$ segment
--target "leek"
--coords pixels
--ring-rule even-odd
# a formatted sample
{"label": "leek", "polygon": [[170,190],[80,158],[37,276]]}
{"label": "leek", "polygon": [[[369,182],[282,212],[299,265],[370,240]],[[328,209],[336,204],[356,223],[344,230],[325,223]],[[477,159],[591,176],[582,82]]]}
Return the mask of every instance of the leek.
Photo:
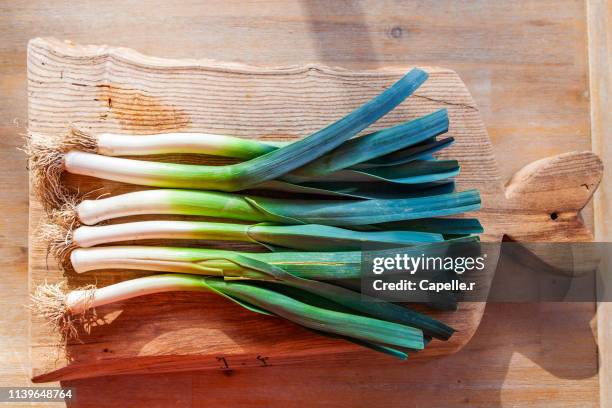
{"label": "leek", "polygon": [[80,226],[73,231],[56,224],[50,224],[43,227],[43,237],[59,253],[71,247],[91,247],[97,245],[125,241],[152,239],[172,239],[249,242],[272,249],[279,247],[312,251],[328,251],[359,250],[364,245],[374,245],[382,247],[410,246],[419,243],[438,242],[443,240],[443,235],[435,233],[404,231],[356,231],[329,226],[308,224],[299,226],[287,225],[257,224],[253,225],[191,221],[160,221],[156,220],[94,226]]}
{"label": "leek", "polygon": [[401,199],[355,200],[295,200],[239,195],[227,193],[184,190],[163,189],[139,191],[96,200],[84,200],[76,206],[68,205],[62,212],[70,225],[74,224],[75,220],[83,224],[90,225],[115,218],[143,214],[173,214],[225,218],[253,222],[267,222],[287,224],[318,224],[336,226],[353,226],[445,216],[478,210],[480,206],[480,197],[477,190]]}
{"label": "leek", "polygon": [[[134,136],[108,133],[96,135],[73,127],[63,140],[60,150],[65,151],[75,150],[109,156],[136,156],[178,153],[189,154],[202,154],[249,160],[270,152],[290,143],[253,140],[221,135],[196,133],[171,133]],[[441,109],[429,115],[347,141],[335,149],[293,172],[299,175],[306,176],[320,176],[364,162],[368,163],[378,157],[388,155],[394,152],[414,149],[415,145],[422,150],[421,143],[449,130],[447,109]]]}
{"label": "leek", "polygon": [[[306,194],[337,196],[346,196],[354,198],[381,198],[385,195],[397,197],[407,196],[405,189],[390,188],[383,183],[406,184],[424,183],[415,177],[420,174],[438,181],[455,176],[459,169],[455,162],[439,163],[425,167],[416,163],[383,170],[368,170],[373,168],[390,165],[376,163],[371,159],[408,146],[417,146],[400,151],[407,153],[423,150],[422,142],[448,130],[448,117],[446,109],[442,109],[431,114],[393,127],[347,141],[335,150],[281,178],[286,181],[270,181],[260,184],[257,188],[276,191],[291,191]],[[150,136],[125,136],[127,141],[122,142],[121,135],[103,134],[93,139],[91,135],[79,132],[80,137],[65,143],[69,146],[83,144],[82,150],[118,154],[123,152],[129,154],[162,152],[171,151],[171,137],[178,139],[176,151],[193,152],[182,145],[189,143],[195,143],[202,134],[186,134],[150,135],[153,140],[150,144],[145,140]],[[301,182],[315,181],[324,175],[330,175],[325,180],[335,180],[357,182],[365,187],[351,193],[344,192],[328,185],[327,189],[295,184]],[[209,147],[219,144],[217,135],[211,135],[212,141],[202,140],[203,152],[229,156],[235,153],[225,153],[222,145],[217,151]],[[412,154],[394,160],[400,164],[405,164],[419,159],[424,155]],[[445,164],[450,164],[455,174],[443,174]],[[434,144],[437,151],[451,143]],[[426,150],[422,153],[434,153],[432,149]],[[150,145],[152,150],[142,150]],[[238,145],[242,139],[235,138]],[[87,149],[91,145],[98,147]],[[253,140],[248,143],[258,143]],[[97,146],[102,143],[104,147]],[[131,147],[137,145],[138,149]]]}
{"label": "leek", "polygon": [[222,166],[202,166],[152,162],[110,157],[74,150],[49,156],[40,155],[33,147],[29,149],[32,168],[35,173],[36,188],[44,205],[48,208],[60,205],[65,200],[67,193],[61,184],[61,174],[64,170],[76,174],[91,176],[127,183],[159,187],[207,189],[226,191],[236,191],[248,188],[283,175],[303,166],[337,147],[379,119],[399,104],[423,83],[427,78],[427,73],[415,68],[382,93],[336,122],[305,138],[247,161],[235,164]]}
{"label": "leek", "polygon": [[[64,286],[41,285],[32,297],[35,312],[57,325],[64,334],[73,335],[78,333],[75,325],[83,321],[82,316],[94,308],[140,296],[173,291],[213,292],[219,294],[252,311],[282,317],[308,328],[355,339],[382,346],[387,345],[418,350],[423,349],[425,345],[422,331],[409,326],[339,310],[329,307],[319,307],[316,302],[307,303],[282,293],[282,289],[270,285],[253,282],[226,281],[216,278],[210,278],[181,274],[156,275],[126,281],[98,289],[75,290],[66,293]],[[309,298],[306,293],[302,297]]]}

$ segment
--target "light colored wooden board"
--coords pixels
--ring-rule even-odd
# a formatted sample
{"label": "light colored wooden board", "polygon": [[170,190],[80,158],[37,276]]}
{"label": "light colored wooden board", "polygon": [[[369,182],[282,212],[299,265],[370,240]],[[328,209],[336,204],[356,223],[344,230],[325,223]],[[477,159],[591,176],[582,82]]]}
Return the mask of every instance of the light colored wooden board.
{"label": "light colored wooden board", "polygon": [[[288,65],[310,61],[356,69],[372,69],[384,62],[405,65],[426,63],[447,66],[458,72],[477,102],[490,135],[503,180],[529,161],[566,151],[590,149],[588,84],[586,68],[586,20],[583,0],[498,2],[478,1],[463,3],[440,0],[435,7],[422,7],[422,3],[385,1],[337,2],[331,10],[324,2],[309,2],[313,7],[294,1],[262,1],[255,4],[225,0],[175,4],[151,0],[138,3],[83,0],[76,9],[70,1],[47,2],[15,0],[0,12],[0,86],[4,103],[0,107],[1,164],[0,228],[4,236],[1,248],[3,270],[0,301],[3,313],[0,331],[0,384],[25,385],[29,383],[27,324],[20,306],[27,295],[27,173],[23,156],[17,149],[26,130],[26,46],[28,39],[42,35],[53,35],[85,43],[107,43],[128,46],[150,54],[174,57],[196,56],[260,64]],[[217,401],[229,404],[307,402],[311,395],[326,404],[350,403],[363,406],[389,398],[399,404],[409,400],[426,402],[431,406],[465,405],[468,398],[472,406],[597,406],[596,352],[589,327],[581,324],[572,333],[580,358],[569,359],[562,345],[552,344],[536,332],[519,330],[525,325],[569,319],[589,321],[595,309],[558,307],[544,314],[532,309],[518,313],[511,307],[487,306],[485,321],[506,322],[493,326],[484,323],[466,349],[451,358],[419,364],[417,369],[408,369],[385,360],[370,360],[348,365],[337,376],[337,364],[314,368],[305,363],[298,369],[287,366],[256,370],[236,370],[231,379],[219,372],[133,376],[84,380],[74,383],[83,394],[78,407],[135,406],[199,406]],[[454,384],[437,375],[441,370],[462,381]],[[155,388],[160,390],[155,401],[142,397]],[[392,28],[402,28],[401,37],[391,36]],[[184,404],[177,403],[188,392],[192,400]],[[286,379],[281,386],[274,386],[277,377]],[[581,368],[590,360],[596,369]],[[562,324],[556,334],[567,335]],[[478,370],[468,369],[478,360]],[[206,387],[187,386],[206,382]]]}
{"label": "light colored wooden board", "polygon": [[[606,0],[588,0],[587,4],[589,27],[589,56],[590,78],[591,108],[591,138],[594,151],[604,160],[608,162],[612,159],[612,150],[609,145],[612,140],[612,74],[612,3]],[[599,302],[597,309],[597,332],[599,365],[600,403],[601,408],[612,408],[612,328],[612,305],[608,302]],[[612,171],[609,167],[604,170],[603,183],[594,200],[595,232],[595,240],[602,242],[612,242],[612,230],[611,226],[612,204],[610,197],[612,190]],[[602,263],[602,270],[607,271],[612,270],[612,257],[606,253]],[[612,275],[604,275],[603,289],[612,287]]]}
{"label": "light colored wooden board", "polygon": [[[336,70],[320,66],[280,68],[259,68],[205,61],[171,60],[147,57],[130,50],[100,46],[77,46],[53,40],[31,40],[28,53],[30,130],[59,138],[69,122],[96,132],[152,133],[162,131],[199,131],[251,137],[282,135],[293,138],[309,134],[363,103],[395,81],[407,68],[399,68],[365,72]],[[68,345],[66,362],[57,351],[57,339],[49,335],[49,329],[34,317],[32,328],[32,358],[35,381],[148,371],[176,371],[224,366],[228,360],[241,367],[298,362],[323,357],[342,360],[365,353],[349,343],[319,338],[285,322],[251,314],[211,295],[198,296],[179,294],[155,295],[103,308],[99,312],[112,318],[76,343]],[[485,228],[484,241],[500,241],[504,233],[516,238],[544,240],[586,239],[590,237],[577,215],[599,183],[600,162],[589,153],[568,155],[536,164],[512,184],[512,196],[507,202],[489,141],[472,98],[458,76],[450,70],[429,67],[430,79],[407,101],[370,129],[375,130],[446,107],[451,123],[449,133],[457,142],[440,156],[459,160],[462,167],[457,189],[480,188],[484,208],[478,215]],[[457,312],[429,312],[459,330],[449,342],[435,342],[415,358],[453,353],[473,336],[483,312],[484,304],[464,303]],[[32,287],[45,280],[61,280],[61,273],[46,261],[46,244],[36,239],[34,228],[40,220],[40,207],[33,196],[31,211],[30,271]],[[84,178],[70,179],[82,192],[94,190],[115,194],[135,189],[134,187]],[[69,277],[72,287],[97,281],[100,286],[130,277],[135,274],[118,271]],[[557,221],[550,218],[551,211],[559,214]],[[554,194],[556,202],[548,204]]]}
{"label": "light colored wooden board", "polygon": [[[167,130],[200,131],[251,137],[263,135],[287,135],[292,138],[311,133],[361,104],[395,81],[407,68],[362,72],[343,71],[314,66],[272,69],[199,61],[166,60],[147,57],[125,49],[74,46],[56,41],[39,39],[31,41],[28,54],[30,130],[59,138],[69,122],[100,132],[152,133]],[[62,370],[63,361],[57,358],[57,342],[35,318],[32,328],[32,350],[33,372],[37,381],[125,372],[139,372],[145,368],[152,371],[216,368],[225,364],[221,359],[245,366],[261,366],[263,357],[276,364],[307,360],[316,355],[332,358],[352,356],[363,351],[348,343],[320,338],[287,323],[246,312],[213,295],[170,294],[143,298],[108,308],[102,312],[120,312],[120,316],[110,324],[95,329],[92,336],[68,347],[70,365]],[[377,129],[445,107],[449,109],[452,128],[450,134],[458,140],[458,147],[444,154],[459,160],[464,167],[458,188],[484,187],[486,201],[503,199],[503,191],[487,137],[471,97],[456,74],[448,70],[432,68],[430,80],[409,100],[371,128]],[[437,344],[427,354],[447,354],[461,347],[473,334],[482,314],[483,304],[464,304],[460,313],[437,313],[460,331],[450,342]],[[61,273],[45,261],[46,245],[33,238],[30,245],[32,284],[61,278]],[[117,271],[70,277],[70,284],[78,286],[95,281],[103,285],[135,275]],[[128,191],[135,187],[83,178],[72,178],[82,192],[99,189],[113,193]],[[33,199],[30,226],[36,226],[41,215],[38,203]],[[501,231],[488,226],[486,240],[501,240]]]}

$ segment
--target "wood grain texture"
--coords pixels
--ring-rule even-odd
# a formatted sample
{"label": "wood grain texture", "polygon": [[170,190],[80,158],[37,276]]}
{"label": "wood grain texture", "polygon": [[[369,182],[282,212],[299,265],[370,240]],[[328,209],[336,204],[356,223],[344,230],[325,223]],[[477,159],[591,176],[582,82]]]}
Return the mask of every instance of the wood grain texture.
{"label": "wood grain texture", "polygon": [[[591,138],[594,151],[604,159],[608,161],[612,159],[612,150],[609,145],[612,136],[612,67],[612,3],[606,0],[588,0],[587,4],[589,27],[589,59],[591,103]],[[608,302],[599,302],[597,309],[597,318],[600,376],[600,405],[604,408],[612,407],[612,333],[612,305]],[[612,206],[610,199],[610,194],[612,190],[612,170],[607,167],[604,171],[604,180],[594,202],[595,224],[595,240],[602,242],[612,242],[612,230],[611,226]],[[602,261],[602,270],[608,271],[612,270],[612,257],[609,253]],[[607,274],[601,287],[609,289],[612,285],[612,276]]]}
{"label": "wood grain texture", "polygon": [[[138,2],[83,0],[77,8],[72,1],[17,0],[0,4],[0,88],[4,102],[0,107],[0,161],[1,256],[3,269],[0,287],[3,323],[0,327],[0,384],[5,385],[29,385],[28,329],[21,306],[27,295],[27,171],[24,157],[19,151],[27,120],[26,42],[33,37],[51,35],[84,43],[107,43],[126,46],[154,55],[182,58],[189,56],[264,65],[293,65],[307,61],[355,69],[373,69],[388,63],[407,66],[417,64],[441,65],[458,71],[476,101],[493,142],[503,180],[529,162],[566,151],[591,149],[590,134],[585,5],[582,0],[501,2],[479,1],[467,2],[437,1],[434,6],[420,2],[373,1],[352,2],[242,1],[217,1],[172,3],[150,0]],[[385,402],[389,405],[467,406],[598,407],[598,384],[596,352],[589,323],[596,311],[592,305],[509,306],[490,304],[477,333],[464,351],[443,359],[399,366],[382,359],[343,365],[329,364],[271,367],[264,370],[224,370],[176,374],[109,377],[70,382],[80,392],[79,407],[144,406],[150,407],[228,405],[284,405],[291,404],[368,406]],[[572,335],[572,354],[565,353],[566,345],[554,341]],[[572,322],[573,332],[567,333],[567,321]],[[611,157],[602,156],[607,165]]]}
{"label": "wood grain texture", "polygon": [[[286,68],[259,68],[205,61],[169,60],[144,56],[131,50],[100,46],[79,46],[48,39],[31,40],[28,50],[30,131],[60,138],[69,122],[96,132],[146,133],[183,130],[254,137],[278,134],[296,138],[310,133],[359,106],[400,77],[408,68],[371,71],[346,71],[311,65]],[[114,374],[174,371],[222,367],[228,364],[249,367],[301,362],[319,358],[346,360],[371,355],[346,342],[320,338],[288,323],[243,311],[215,296],[174,293],[139,298],[100,309],[100,326],[66,347],[66,361],[57,350],[57,338],[49,335],[49,328],[34,316],[32,326],[32,357],[34,382],[42,382]],[[456,158],[463,168],[457,182],[458,191],[477,187],[483,195],[483,208],[478,215],[486,230],[482,240],[493,243],[509,232],[515,238],[536,237],[540,240],[583,240],[591,237],[576,214],[583,208],[600,181],[602,163],[590,153],[562,155],[527,167],[509,186],[510,207],[503,189],[489,141],[470,94],[454,71],[438,68],[427,68],[431,78],[410,98],[369,130],[378,129],[446,107],[449,111],[450,131],[457,142],[440,155],[445,158]],[[459,330],[448,342],[434,342],[415,359],[452,353],[463,347],[476,331],[484,309],[483,303],[463,303],[457,312],[428,312]],[[33,229],[30,244],[30,266],[31,286],[62,279],[62,273],[46,262],[46,243],[39,241]],[[114,194],[132,191],[134,187],[73,176],[70,181],[82,192],[95,191]],[[69,276],[70,286],[77,287],[94,282],[103,285],[135,276],[127,271]],[[30,225],[35,227],[41,218],[40,204],[32,199]],[[563,218],[558,221],[550,218],[551,206],[556,204]],[[590,194],[583,194],[585,184]]]}

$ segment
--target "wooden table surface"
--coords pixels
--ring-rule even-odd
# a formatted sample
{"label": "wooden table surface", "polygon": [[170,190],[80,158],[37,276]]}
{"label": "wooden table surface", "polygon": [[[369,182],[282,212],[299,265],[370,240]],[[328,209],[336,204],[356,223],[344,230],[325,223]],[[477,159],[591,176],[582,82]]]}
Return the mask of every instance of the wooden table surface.
{"label": "wooden table surface", "polygon": [[[85,44],[105,43],[129,47],[151,55],[170,57],[198,57],[263,65],[287,65],[314,62],[349,68],[373,68],[399,64],[438,65],[456,70],[466,83],[479,106],[490,135],[503,177],[507,179],[515,170],[536,159],[571,150],[590,150],[591,142],[589,86],[588,8],[584,1],[523,1],[519,2],[395,1],[223,1],[161,2],[157,1],[56,2],[0,0],[0,155],[0,234],[0,309],[0,387],[29,384],[29,364],[25,304],[27,300],[27,178],[25,157],[17,149],[26,130],[26,42],[34,36],[54,36]],[[77,389],[77,407],[131,406],[162,407],[233,405],[328,405],[367,406],[376,403],[387,406],[569,406],[584,407],[599,406],[594,303],[552,305],[488,304],[480,329],[465,350],[456,355],[426,362],[359,361],[339,367],[323,360],[300,366],[159,375],[101,378],[65,383]],[[589,14],[594,19],[605,18],[610,9],[606,1],[590,1],[602,12]]]}

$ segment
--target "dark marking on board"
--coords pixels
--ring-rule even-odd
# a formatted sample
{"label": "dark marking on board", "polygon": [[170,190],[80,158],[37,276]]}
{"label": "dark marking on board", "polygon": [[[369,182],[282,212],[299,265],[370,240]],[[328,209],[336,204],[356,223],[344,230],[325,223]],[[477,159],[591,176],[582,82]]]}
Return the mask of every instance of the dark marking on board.
{"label": "dark marking on board", "polygon": [[397,39],[401,38],[403,35],[403,30],[400,26],[396,26],[392,28],[390,32],[391,37]]}
{"label": "dark marking on board", "polygon": [[267,361],[270,358],[268,357],[264,357],[260,355],[259,355],[255,358],[258,360],[262,363],[262,366],[268,366]]}
{"label": "dark marking on board", "polygon": [[110,119],[117,120],[122,129],[135,133],[155,133],[167,131],[176,131],[187,128],[192,123],[189,114],[175,105],[166,102],[160,97],[152,95],[148,92],[136,89],[132,89],[110,84],[97,84],[98,92],[95,99],[108,109]]}
{"label": "dark marking on board", "polygon": [[224,369],[229,369],[229,366],[225,357],[217,357],[216,360],[223,363],[223,367],[220,368]]}

